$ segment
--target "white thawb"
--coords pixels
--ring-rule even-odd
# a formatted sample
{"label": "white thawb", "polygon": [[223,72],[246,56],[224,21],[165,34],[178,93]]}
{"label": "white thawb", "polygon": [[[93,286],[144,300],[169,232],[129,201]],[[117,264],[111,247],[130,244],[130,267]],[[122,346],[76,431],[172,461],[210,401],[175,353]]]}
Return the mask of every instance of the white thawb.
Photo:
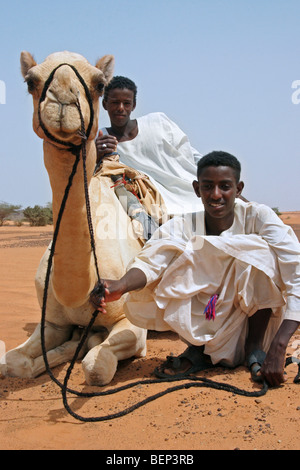
{"label": "white thawb", "polygon": [[[296,236],[290,227],[284,224],[272,209],[264,205],[240,201],[235,206],[235,215],[233,225],[219,236],[205,236],[204,211],[172,219],[158,229],[126,270],[136,267],[146,273],[147,285],[141,290],[130,293],[125,305],[126,315],[131,322],[143,328],[161,331],[174,330],[187,344],[205,345],[205,353],[209,355],[214,364],[222,362],[229,366],[235,366],[244,362],[244,349],[248,323],[248,318],[261,308],[272,308],[272,315],[265,337],[264,351],[267,351],[274,336],[284,318],[300,321],[300,245]],[[207,320],[204,314],[205,308],[211,296],[218,294],[215,320]]]}
{"label": "white thawb", "polygon": [[[192,182],[196,179],[197,169],[197,162],[201,158],[201,154],[192,147],[186,134],[171,120],[163,113],[150,113],[150,114],[137,118],[138,132],[137,136],[131,140],[123,142],[119,142],[117,148],[120,158],[120,162],[146,174],[159,191],[165,203],[168,214],[183,214],[203,209],[203,205],[200,199],[195,198]],[[107,130],[103,127],[102,132],[107,135]]]}

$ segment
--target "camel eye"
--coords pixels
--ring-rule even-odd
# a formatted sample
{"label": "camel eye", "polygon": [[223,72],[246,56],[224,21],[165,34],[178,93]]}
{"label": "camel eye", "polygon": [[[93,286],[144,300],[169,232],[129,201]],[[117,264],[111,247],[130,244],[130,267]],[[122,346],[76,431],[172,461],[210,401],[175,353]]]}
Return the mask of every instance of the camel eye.
{"label": "camel eye", "polygon": [[35,87],[34,81],[31,79],[27,81],[27,85],[28,89],[29,92],[33,92]]}
{"label": "camel eye", "polygon": [[37,86],[37,84],[36,80],[33,79],[35,78],[29,77],[24,79],[27,84],[28,92],[31,93],[33,93],[35,90]]}
{"label": "camel eye", "polygon": [[103,93],[104,88],[104,84],[101,82],[99,82],[96,86],[95,88],[98,93],[101,94]]}

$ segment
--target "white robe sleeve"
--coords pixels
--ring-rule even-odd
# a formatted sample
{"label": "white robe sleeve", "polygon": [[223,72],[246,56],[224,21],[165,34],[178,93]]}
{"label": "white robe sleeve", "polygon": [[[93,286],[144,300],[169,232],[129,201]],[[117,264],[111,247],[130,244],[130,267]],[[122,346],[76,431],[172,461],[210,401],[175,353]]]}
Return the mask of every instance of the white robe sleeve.
{"label": "white robe sleeve", "polygon": [[161,278],[163,274],[170,264],[179,256],[183,253],[189,240],[192,235],[193,225],[191,215],[188,215],[180,217],[178,216],[170,220],[155,231],[150,240],[146,243],[141,251],[127,267],[127,271],[132,268],[138,268],[143,271],[147,279],[147,285],[157,281]]}
{"label": "white robe sleeve", "polygon": [[134,139],[117,144],[121,162],[148,175],[161,194],[167,208],[168,214],[185,214],[189,212],[199,211],[203,209],[203,205],[201,200],[195,196],[192,184],[193,180],[196,179],[197,167],[196,160],[200,159],[200,154],[191,146],[188,138],[184,132],[171,120],[163,113],[151,113],[137,119],[138,125],[138,134]]}
{"label": "white robe sleeve", "polygon": [[[165,127],[169,134],[169,140],[173,146],[179,153],[183,157],[183,161],[190,161],[193,165],[197,164],[202,155],[195,149],[191,145],[188,136],[180,129],[178,125],[171,120],[168,116],[163,113],[160,113],[160,117]],[[176,155],[173,153],[174,157]]]}
{"label": "white robe sleeve", "polygon": [[283,284],[282,288],[285,292],[286,300],[287,304],[286,308],[285,319],[300,321],[300,244],[296,236],[291,227],[285,225],[272,209],[264,205],[258,205],[257,215],[255,218],[255,225],[254,230],[265,240],[276,255],[280,274]]}

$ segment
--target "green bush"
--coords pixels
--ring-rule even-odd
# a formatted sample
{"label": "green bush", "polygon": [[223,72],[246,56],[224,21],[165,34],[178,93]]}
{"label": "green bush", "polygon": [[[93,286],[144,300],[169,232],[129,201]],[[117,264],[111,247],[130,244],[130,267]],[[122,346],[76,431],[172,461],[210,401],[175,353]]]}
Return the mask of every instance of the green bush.
{"label": "green bush", "polygon": [[278,208],[279,207],[274,207],[272,208],[275,213],[279,216],[281,215],[281,213]]}
{"label": "green bush", "polygon": [[11,216],[17,214],[19,211],[20,213],[21,206],[19,205],[15,205],[9,204],[5,202],[0,202],[0,226],[2,226],[3,225],[5,220],[6,220]]}
{"label": "green bush", "polygon": [[25,208],[23,212],[24,216],[25,219],[29,222],[30,226],[45,226],[53,223],[52,209],[49,205],[45,207],[39,206],[40,205],[36,205],[33,207],[29,207]]}

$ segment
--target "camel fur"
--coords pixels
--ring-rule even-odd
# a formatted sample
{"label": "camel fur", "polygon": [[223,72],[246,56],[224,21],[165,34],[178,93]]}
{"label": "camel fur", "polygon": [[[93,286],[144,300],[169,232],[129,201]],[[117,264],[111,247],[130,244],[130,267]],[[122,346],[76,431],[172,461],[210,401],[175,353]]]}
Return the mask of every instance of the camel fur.
{"label": "camel fur", "polygon": [[[43,140],[44,160],[49,176],[53,198],[53,218],[55,227],[64,192],[76,157],[62,145],[49,140],[40,124],[38,113],[39,101],[45,82],[54,68],[61,64],[74,65],[88,87],[94,112],[94,120],[86,146],[86,164],[91,210],[100,277],[113,279],[119,278],[124,274],[127,264],[141,250],[141,243],[133,233],[131,222],[111,187],[111,179],[94,173],[96,158],[96,149],[94,141],[98,129],[99,97],[113,75],[114,57],[110,55],[103,56],[94,67],[81,55],[64,51],[49,55],[42,64],[37,64],[29,52],[21,52],[21,70],[33,99],[33,130]],[[94,310],[89,300],[89,296],[97,281],[94,259],[92,254],[87,219],[82,166],[79,162],[63,215],[56,244],[48,295],[45,331],[45,340],[48,361],[51,368],[72,359],[83,327],[87,326]],[[146,353],[146,331],[131,324],[123,313],[124,298],[107,305],[107,315],[98,315],[87,343],[82,364],[87,384],[102,385],[109,383],[115,375],[118,361],[132,357],[143,357]],[[81,143],[80,129],[81,121],[76,103],[78,99],[86,130],[90,120],[90,109],[83,86],[72,68],[67,65],[62,65],[56,71],[40,108],[40,114],[45,127],[59,141],[70,142],[76,145]],[[2,358],[0,368],[2,375],[32,378],[46,371],[42,354],[40,324],[31,336],[24,344],[10,351]],[[39,265],[35,280],[38,299],[41,306],[49,251],[48,247]]]}

